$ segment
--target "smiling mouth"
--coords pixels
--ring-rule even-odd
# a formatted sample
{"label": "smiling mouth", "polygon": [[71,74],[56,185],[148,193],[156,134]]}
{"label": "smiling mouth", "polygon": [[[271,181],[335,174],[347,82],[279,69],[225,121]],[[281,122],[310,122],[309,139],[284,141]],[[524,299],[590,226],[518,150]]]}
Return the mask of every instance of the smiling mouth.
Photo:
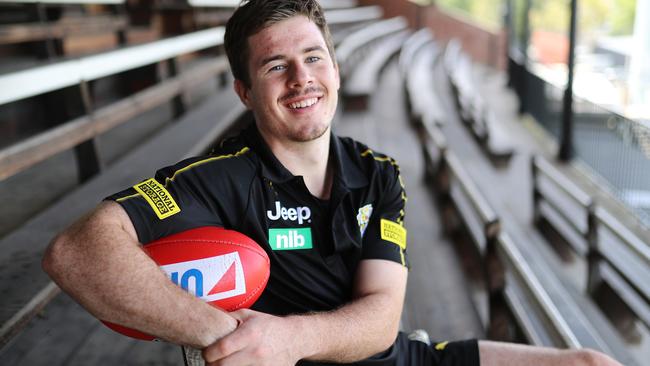
{"label": "smiling mouth", "polygon": [[295,102],[288,104],[288,108],[291,109],[300,109],[307,108],[315,104],[319,101],[320,98],[314,97],[315,98],[311,98],[296,102]]}

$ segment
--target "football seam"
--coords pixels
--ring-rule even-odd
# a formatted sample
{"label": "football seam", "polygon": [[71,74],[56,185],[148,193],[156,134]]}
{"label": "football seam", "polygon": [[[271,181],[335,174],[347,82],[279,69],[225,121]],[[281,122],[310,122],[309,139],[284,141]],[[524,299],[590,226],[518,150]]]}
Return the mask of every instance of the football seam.
{"label": "football seam", "polygon": [[[245,248],[250,249],[256,254],[261,257],[265,258],[267,263],[270,263],[270,260],[266,254],[266,251],[257,244],[254,246],[250,244],[245,244],[222,240],[216,240],[194,239],[179,239],[175,240],[164,241],[145,245],[143,247],[150,247],[162,245],[167,244],[175,244],[193,242],[215,243],[224,244],[228,244]],[[260,253],[257,248],[261,249]]]}
{"label": "football seam", "polygon": [[265,287],[267,283],[270,276],[270,271],[268,271],[263,282],[253,289],[252,289],[251,293],[247,297],[237,304],[229,308],[223,310],[229,311],[239,310],[240,306],[244,304],[252,298],[259,292],[261,288]]}

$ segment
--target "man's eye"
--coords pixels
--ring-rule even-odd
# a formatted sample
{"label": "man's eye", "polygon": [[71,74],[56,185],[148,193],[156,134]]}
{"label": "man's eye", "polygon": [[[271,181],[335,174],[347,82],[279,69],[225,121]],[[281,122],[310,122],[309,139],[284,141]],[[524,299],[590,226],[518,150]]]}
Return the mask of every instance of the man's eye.
{"label": "man's eye", "polygon": [[272,72],[275,71],[281,71],[285,69],[287,67],[284,65],[276,65],[272,67],[268,70]]}
{"label": "man's eye", "polygon": [[320,60],[321,58],[317,56],[311,56],[307,58],[307,62],[310,63],[316,62]]}

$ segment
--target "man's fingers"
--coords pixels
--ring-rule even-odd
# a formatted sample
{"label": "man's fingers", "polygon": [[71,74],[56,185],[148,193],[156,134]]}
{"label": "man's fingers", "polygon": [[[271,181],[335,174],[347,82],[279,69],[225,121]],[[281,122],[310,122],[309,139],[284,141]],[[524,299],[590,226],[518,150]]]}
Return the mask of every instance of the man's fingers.
{"label": "man's fingers", "polygon": [[212,363],[208,363],[207,366],[259,366],[250,357],[246,352],[242,350],[234,353],[222,359],[216,361]]}
{"label": "man's fingers", "polygon": [[224,337],[218,341],[203,350],[203,358],[208,362],[212,362],[223,359],[241,350],[245,345],[241,341],[241,337],[237,336],[238,331],[236,329],[234,332]]}

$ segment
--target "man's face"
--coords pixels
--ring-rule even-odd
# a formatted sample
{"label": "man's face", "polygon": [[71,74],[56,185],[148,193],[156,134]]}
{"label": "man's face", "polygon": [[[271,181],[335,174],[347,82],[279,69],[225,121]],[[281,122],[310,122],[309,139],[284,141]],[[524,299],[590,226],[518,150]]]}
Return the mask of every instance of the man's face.
{"label": "man's face", "polygon": [[270,142],[302,142],[314,140],[327,132],[335,112],[338,98],[337,92],[340,84],[338,71],[331,58],[324,39],[317,25],[304,16],[296,16],[267,27],[248,39],[249,52],[250,56],[248,66],[251,83],[250,90],[240,80],[235,81],[235,88],[242,101],[253,110],[261,131]]}

